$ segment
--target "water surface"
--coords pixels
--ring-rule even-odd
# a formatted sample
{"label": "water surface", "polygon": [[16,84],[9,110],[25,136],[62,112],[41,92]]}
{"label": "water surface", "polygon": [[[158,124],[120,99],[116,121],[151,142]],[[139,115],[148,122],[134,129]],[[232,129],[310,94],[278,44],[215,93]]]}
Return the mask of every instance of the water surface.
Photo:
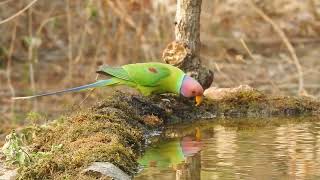
{"label": "water surface", "polygon": [[300,119],[296,120],[282,120],[284,119],[262,120],[256,119],[254,120],[225,120],[221,122],[212,121],[203,123],[198,123],[181,127],[176,127],[170,128],[162,135],[165,137],[148,149],[145,154],[140,160],[140,164],[145,168],[134,178],[139,180],[148,179],[234,179],[320,179],[320,123],[317,119],[307,120]]}

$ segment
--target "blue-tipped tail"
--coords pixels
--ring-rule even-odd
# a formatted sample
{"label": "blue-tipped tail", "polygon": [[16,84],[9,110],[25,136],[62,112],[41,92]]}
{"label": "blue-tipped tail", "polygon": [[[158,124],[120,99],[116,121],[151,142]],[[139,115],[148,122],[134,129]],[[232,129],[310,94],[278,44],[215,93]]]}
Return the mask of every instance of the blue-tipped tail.
{"label": "blue-tipped tail", "polygon": [[46,93],[31,96],[19,97],[15,97],[11,98],[14,100],[31,99],[33,98],[46,96],[62,94],[68,92],[74,92],[83,90],[93,88],[101,87],[109,85],[117,84],[119,82],[116,82],[112,79],[108,79],[106,80],[100,80],[93,83],[77,87],[72,88],[59,91]]}

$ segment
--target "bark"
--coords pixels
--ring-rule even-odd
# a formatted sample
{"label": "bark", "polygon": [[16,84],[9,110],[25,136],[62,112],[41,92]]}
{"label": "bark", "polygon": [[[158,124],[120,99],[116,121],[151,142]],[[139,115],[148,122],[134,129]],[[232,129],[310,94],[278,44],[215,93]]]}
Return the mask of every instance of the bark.
{"label": "bark", "polygon": [[213,80],[213,72],[205,67],[201,64],[200,55],[201,42],[200,41],[200,20],[201,8],[202,0],[177,0],[177,6],[175,22],[175,41],[169,44],[164,51],[163,56],[163,60],[167,63],[180,67],[182,69],[188,74],[197,79],[204,88],[208,88],[211,84]]}
{"label": "bark", "polygon": [[187,44],[188,47],[195,56],[199,56],[200,52],[200,18],[201,6],[202,0],[178,0],[177,3],[177,7],[175,23],[175,31],[176,41],[182,42]]}

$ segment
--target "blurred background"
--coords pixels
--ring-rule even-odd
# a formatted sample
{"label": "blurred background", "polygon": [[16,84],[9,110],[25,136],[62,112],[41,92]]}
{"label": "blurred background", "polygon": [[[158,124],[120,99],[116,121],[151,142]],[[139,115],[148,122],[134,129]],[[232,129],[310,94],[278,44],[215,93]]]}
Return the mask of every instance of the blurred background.
{"label": "blurred background", "polygon": [[[45,121],[79,108],[80,105],[86,107],[103,98],[111,90],[107,88],[96,90],[92,93],[75,93],[42,98],[34,100],[12,102],[10,98],[14,96],[23,96],[35,93],[52,91],[85,84],[96,80],[96,67],[105,63],[111,65],[119,65],[130,63],[152,61],[161,61],[162,53],[167,44],[174,40],[175,0],[85,0],[81,1],[63,0],[39,0],[30,8],[8,22],[0,25],[0,135],[6,132],[11,128],[38,120]],[[254,6],[249,5],[248,1],[228,0],[203,0],[201,19],[201,58],[203,63],[215,71],[214,87],[234,87],[244,83],[265,92],[280,95],[304,95],[320,99],[320,0],[254,0]],[[15,14],[32,2],[31,0],[0,0],[0,21]],[[37,118],[37,113],[46,118]]]}

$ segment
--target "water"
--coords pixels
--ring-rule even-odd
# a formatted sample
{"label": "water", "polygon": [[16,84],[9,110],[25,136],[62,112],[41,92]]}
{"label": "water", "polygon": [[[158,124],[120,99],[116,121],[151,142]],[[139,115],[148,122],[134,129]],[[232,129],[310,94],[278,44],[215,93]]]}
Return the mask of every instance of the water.
{"label": "water", "polygon": [[150,179],[214,179],[320,179],[320,121],[314,120],[309,121],[293,120],[256,120],[252,121],[244,120],[234,120],[227,123],[223,122],[193,124],[190,126],[178,128],[174,127],[166,131],[160,141],[148,149],[139,162],[145,167],[135,178],[139,180]]}

